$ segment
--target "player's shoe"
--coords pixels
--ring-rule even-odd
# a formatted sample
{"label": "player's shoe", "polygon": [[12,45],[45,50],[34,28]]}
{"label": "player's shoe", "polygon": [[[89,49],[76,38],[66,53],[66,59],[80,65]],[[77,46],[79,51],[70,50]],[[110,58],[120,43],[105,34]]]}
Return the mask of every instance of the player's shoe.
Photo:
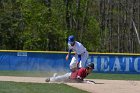
{"label": "player's shoe", "polygon": [[45,82],[50,82],[50,78],[46,78]]}
{"label": "player's shoe", "polygon": [[54,73],[53,76],[54,77],[58,76],[58,74],[56,73]]}

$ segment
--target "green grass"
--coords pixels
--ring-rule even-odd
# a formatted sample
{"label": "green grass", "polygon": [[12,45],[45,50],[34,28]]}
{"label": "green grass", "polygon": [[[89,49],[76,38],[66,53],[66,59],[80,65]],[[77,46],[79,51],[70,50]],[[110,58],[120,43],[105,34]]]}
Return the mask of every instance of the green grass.
{"label": "green grass", "polygon": [[[86,78],[91,79],[101,79],[116,80],[140,80],[140,74],[115,74],[109,73],[111,74],[105,73],[93,73],[87,76],[89,77]],[[48,77],[53,75],[53,72],[38,71],[0,71],[0,75],[3,76],[26,76],[41,77]],[[63,74],[65,73],[60,73]]]}
{"label": "green grass", "polygon": [[[63,84],[59,84],[45,83],[44,84],[38,83],[20,83],[22,82],[18,83],[14,82],[0,81],[0,93],[88,93],[88,92],[80,90],[76,88]],[[111,74],[105,73],[93,73],[87,76],[88,79],[99,79],[116,80],[140,80],[140,74],[113,74],[109,73]],[[45,77],[52,76],[53,74],[53,72],[48,72],[50,73],[43,71],[44,72],[40,71],[0,71],[0,76],[28,76],[41,77]]]}
{"label": "green grass", "polygon": [[[88,92],[80,90],[76,88],[63,84],[47,84],[49,83],[44,84],[38,83],[40,84],[36,83],[22,83],[10,82],[6,82],[0,81],[0,93],[88,93]],[[45,77],[52,76],[53,74],[53,72],[48,72],[50,73],[43,71],[0,71],[0,76],[26,76],[41,77]]]}
{"label": "green grass", "polygon": [[88,93],[90,92],[83,91],[73,87],[63,84],[57,84],[43,83],[45,84],[37,83],[23,83],[19,82],[21,83],[13,82],[8,82],[0,81],[0,93]]}
{"label": "green grass", "polygon": [[105,73],[93,73],[87,76],[89,77],[86,78],[91,79],[101,79],[114,80],[140,80],[140,74],[119,74]]}
{"label": "green grass", "polygon": [[0,76],[25,76],[29,77],[27,76],[31,77],[29,76],[36,77],[41,77],[52,76],[53,74],[53,72],[39,71],[0,71]]}

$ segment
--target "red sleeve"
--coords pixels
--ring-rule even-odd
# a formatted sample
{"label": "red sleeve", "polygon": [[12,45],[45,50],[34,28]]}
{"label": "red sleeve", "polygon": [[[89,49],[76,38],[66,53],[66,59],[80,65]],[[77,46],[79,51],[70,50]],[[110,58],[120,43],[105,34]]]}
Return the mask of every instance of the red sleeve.
{"label": "red sleeve", "polygon": [[77,70],[73,72],[72,71],[70,78],[72,79],[76,79],[77,78],[78,70]]}
{"label": "red sleeve", "polygon": [[79,69],[77,76],[77,78],[82,79],[86,78],[85,77],[85,73],[84,75],[85,72],[85,69],[84,68],[80,68],[82,69]]}

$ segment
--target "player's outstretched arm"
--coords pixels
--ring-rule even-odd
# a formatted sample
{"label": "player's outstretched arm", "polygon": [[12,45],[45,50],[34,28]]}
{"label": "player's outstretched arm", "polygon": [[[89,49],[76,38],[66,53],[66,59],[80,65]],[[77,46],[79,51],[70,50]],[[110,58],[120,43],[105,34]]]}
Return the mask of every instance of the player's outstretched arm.
{"label": "player's outstretched arm", "polygon": [[72,51],[72,49],[69,49],[68,53],[66,57],[66,61],[67,61]]}

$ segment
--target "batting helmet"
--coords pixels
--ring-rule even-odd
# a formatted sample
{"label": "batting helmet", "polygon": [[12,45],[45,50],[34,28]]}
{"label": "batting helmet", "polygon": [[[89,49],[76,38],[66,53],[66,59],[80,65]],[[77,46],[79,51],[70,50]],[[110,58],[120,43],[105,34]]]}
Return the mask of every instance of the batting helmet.
{"label": "batting helmet", "polygon": [[89,63],[87,67],[90,68],[94,69],[94,64],[93,63]]}
{"label": "batting helmet", "polygon": [[68,37],[68,43],[70,44],[74,42],[75,40],[74,36],[72,35]]}

